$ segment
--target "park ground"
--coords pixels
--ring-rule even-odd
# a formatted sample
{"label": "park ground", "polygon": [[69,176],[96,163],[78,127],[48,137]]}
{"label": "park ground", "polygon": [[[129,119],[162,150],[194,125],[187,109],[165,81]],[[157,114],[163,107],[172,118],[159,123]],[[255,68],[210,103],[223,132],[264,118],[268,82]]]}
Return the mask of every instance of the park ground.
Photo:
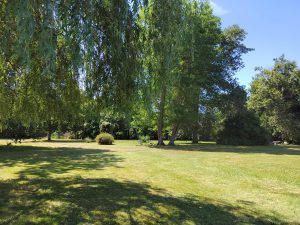
{"label": "park ground", "polygon": [[195,146],[182,141],[178,146],[159,149],[154,146],[139,146],[136,141],[117,141],[113,146],[102,146],[92,143],[56,140],[52,142],[36,141],[27,141],[21,144],[6,146],[6,141],[0,141],[0,224],[58,224],[171,224],[300,224],[300,145],[255,147],[219,146],[212,143],[202,143]]}

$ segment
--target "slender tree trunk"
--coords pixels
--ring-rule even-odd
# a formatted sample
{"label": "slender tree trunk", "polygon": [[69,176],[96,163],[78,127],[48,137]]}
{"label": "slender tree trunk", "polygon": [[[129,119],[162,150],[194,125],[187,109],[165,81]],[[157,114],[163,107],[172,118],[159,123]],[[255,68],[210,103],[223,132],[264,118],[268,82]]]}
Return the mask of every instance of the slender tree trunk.
{"label": "slender tree trunk", "polygon": [[192,144],[198,144],[199,140],[198,139],[198,128],[199,130],[198,121],[199,107],[198,102],[197,100],[197,104],[194,105],[195,121],[193,126],[192,127]]}
{"label": "slender tree trunk", "polygon": [[176,135],[178,130],[179,125],[176,123],[173,125],[172,132],[169,143],[167,144],[170,146],[174,146],[175,144]]}
{"label": "slender tree trunk", "polygon": [[193,127],[192,136],[192,144],[198,144],[199,140],[198,139],[198,126],[196,123]]}
{"label": "slender tree trunk", "polygon": [[163,139],[163,135],[164,119],[165,103],[166,93],[166,89],[164,86],[163,89],[161,93],[159,107],[158,127],[158,141],[157,145],[160,146],[165,145]]}
{"label": "slender tree trunk", "polygon": [[49,129],[47,133],[47,141],[51,141],[51,137],[52,131]]}
{"label": "slender tree trunk", "polygon": [[48,128],[47,137],[47,141],[51,141],[52,130],[52,126],[51,122],[48,122]]}
{"label": "slender tree trunk", "polygon": [[[198,99],[199,94],[197,88],[195,94],[196,104],[194,105],[195,121],[195,122],[193,126],[192,127],[192,144],[198,144]],[[194,67],[195,55],[194,48],[190,48],[192,49],[192,68]],[[193,47],[195,43],[195,39],[194,32],[192,32],[192,45]]]}

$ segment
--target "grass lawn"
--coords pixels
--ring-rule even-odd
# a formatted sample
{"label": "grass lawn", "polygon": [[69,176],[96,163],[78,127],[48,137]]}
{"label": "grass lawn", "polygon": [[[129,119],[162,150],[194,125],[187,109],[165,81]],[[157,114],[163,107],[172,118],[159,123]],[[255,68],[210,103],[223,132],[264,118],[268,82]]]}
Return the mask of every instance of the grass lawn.
{"label": "grass lawn", "polygon": [[74,141],[28,142],[7,147],[4,141],[0,142],[0,224],[71,224],[213,224],[300,224],[300,146],[235,147],[218,146],[212,143],[193,145],[181,142],[179,146],[160,149],[155,147],[137,146],[137,141],[118,141],[112,146],[99,146],[95,143],[87,143]]}

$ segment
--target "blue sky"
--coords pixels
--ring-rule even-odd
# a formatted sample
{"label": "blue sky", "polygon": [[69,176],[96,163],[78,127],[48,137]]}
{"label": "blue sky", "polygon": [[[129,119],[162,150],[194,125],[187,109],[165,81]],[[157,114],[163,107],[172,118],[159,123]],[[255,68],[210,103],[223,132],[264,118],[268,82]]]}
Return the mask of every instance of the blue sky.
{"label": "blue sky", "polygon": [[248,47],[255,48],[255,50],[243,57],[245,65],[245,67],[237,73],[237,77],[240,83],[248,87],[255,73],[254,68],[260,66],[267,68],[271,67],[273,64],[273,59],[278,57],[283,54],[289,59],[293,60],[300,64],[300,0],[212,0],[212,5],[216,15],[220,16],[222,20],[222,27],[226,27],[231,25],[236,24],[245,29],[248,34],[245,43]]}

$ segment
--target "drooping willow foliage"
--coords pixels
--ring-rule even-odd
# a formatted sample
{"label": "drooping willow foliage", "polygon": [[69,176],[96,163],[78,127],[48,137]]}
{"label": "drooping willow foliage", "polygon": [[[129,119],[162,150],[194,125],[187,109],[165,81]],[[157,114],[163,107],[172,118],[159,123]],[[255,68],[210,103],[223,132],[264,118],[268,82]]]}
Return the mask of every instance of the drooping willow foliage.
{"label": "drooping willow foliage", "polygon": [[1,0],[0,5],[0,125],[11,122],[31,127],[43,126],[49,134],[65,123],[74,128],[93,120],[99,122],[99,114],[117,114],[130,119],[141,118],[133,124],[142,122],[146,124],[155,120],[159,142],[161,146],[167,127],[173,127],[172,137],[175,137],[178,128],[185,122],[190,128],[194,123],[195,136],[197,136],[199,108],[203,101],[224,90],[232,80],[233,73],[242,67],[241,56],[249,51],[242,43],[245,37],[245,32],[237,26],[224,31],[220,25],[220,19],[214,15],[212,9],[207,0],[144,0]]}
{"label": "drooping willow foliage", "polygon": [[[80,107],[80,90],[85,90],[88,96],[99,100],[102,106],[116,106],[121,107],[128,104],[133,96],[136,83],[135,77],[139,68],[138,58],[139,30],[137,23],[137,14],[140,5],[140,1],[114,0],[90,0],[86,1],[76,0],[35,0],[31,1],[10,0],[1,2],[0,26],[1,54],[1,84],[1,95],[10,97],[1,97],[1,119],[5,120],[4,115],[32,122],[41,118],[47,121],[56,120],[72,113],[72,109],[76,110],[76,107]],[[11,107],[10,115],[4,111]]]}

